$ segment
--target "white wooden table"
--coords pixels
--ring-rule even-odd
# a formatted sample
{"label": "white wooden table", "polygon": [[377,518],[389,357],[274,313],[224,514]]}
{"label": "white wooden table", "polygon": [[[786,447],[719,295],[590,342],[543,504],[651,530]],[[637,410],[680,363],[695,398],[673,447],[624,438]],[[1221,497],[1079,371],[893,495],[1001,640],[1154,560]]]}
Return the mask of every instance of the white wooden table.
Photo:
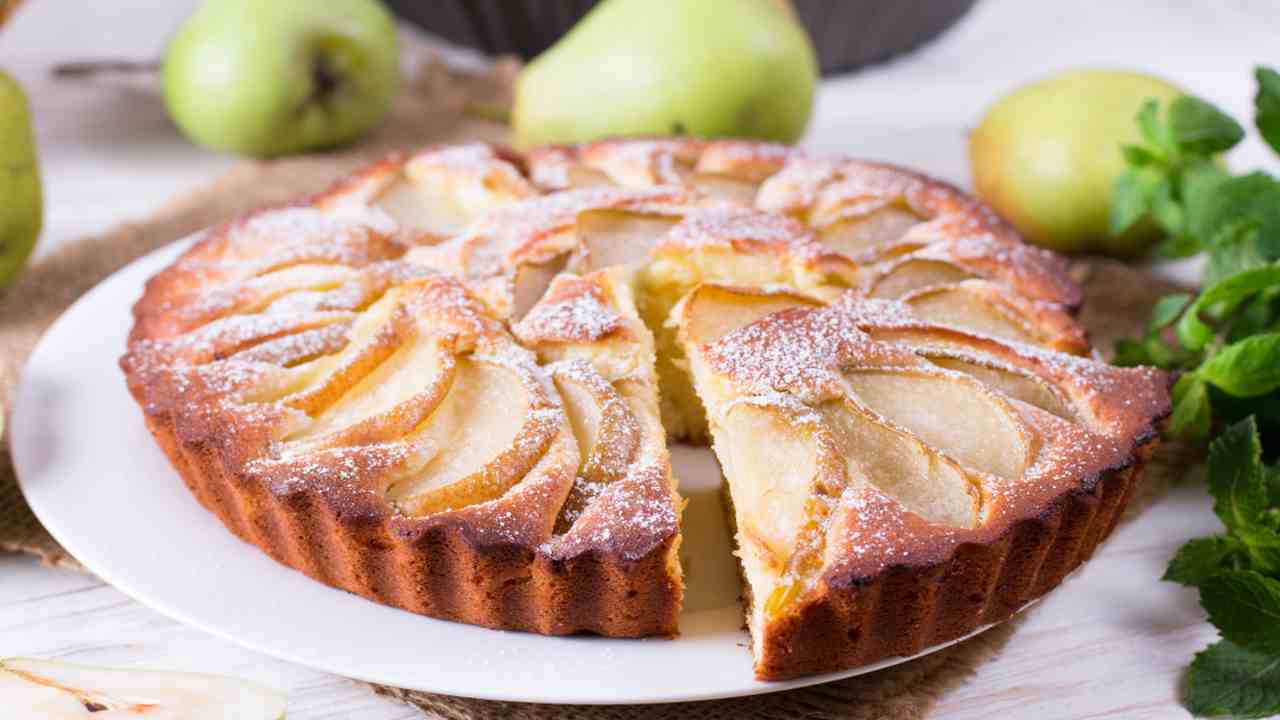
{"label": "white wooden table", "polygon": [[[1001,92],[1059,69],[1083,65],[1127,66],[1158,72],[1242,117],[1251,117],[1253,63],[1280,63],[1274,40],[1280,32],[1280,8],[1271,0],[1070,3],[1023,0],[984,0],[960,25],[923,51],[873,70],[825,82],[806,145],[911,163],[962,183],[967,179],[963,150],[964,131]],[[1196,483],[1185,483],[1115,535],[1086,568],[1034,609],[999,657],[983,665],[973,680],[941,697],[936,715],[949,718],[1035,717],[1039,720],[1090,717],[1162,718],[1179,716],[1175,700],[1180,668],[1214,637],[1191,591],[1157,581],[1169,556],[1183,540],[1216,530],[1207,494]],[[199,150],[184,142],[166,121],[159,97],[147,87],[52,82],[47,69],[56,61],[88,57],[150,58],[158,55],[166,37],[193,5],[193,1],[84,3],[71,0],[28,0],[27,6],[0,35],[0,65],[18,76],[32,94],[49,206],[41,250],[150,213],[167,199],[206,182],[235,161]],[[172,621],[87,575],[43,567],[26,557],[0,556],[0,655],[28,655],[110,665],[159,667],[235,674],[284,689],[290,694],[290,718],[414,718],[417,711],[373,695],[353,682],[260,655]],[[1253,137],[1232,158],[1237,168],[1276,163]]]}

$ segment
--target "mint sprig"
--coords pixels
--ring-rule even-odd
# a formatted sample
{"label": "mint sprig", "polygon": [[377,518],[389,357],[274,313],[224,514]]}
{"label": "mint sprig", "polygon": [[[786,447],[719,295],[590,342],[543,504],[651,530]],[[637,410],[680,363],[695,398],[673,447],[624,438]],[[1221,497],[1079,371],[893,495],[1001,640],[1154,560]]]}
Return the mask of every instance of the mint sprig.
{"label": "mint sprig", "polygon": [[[1168,238],[1156,251],[1167,256],[1205,255],[1204,291],[1190,300],[1184,295],[1169,296],[1157,305],[1144,336],[1117,342],[1115,362],[1121,365],[1152,365],[1180,373],[1169,435],[1202,442],[1217,428],[1251,415],[1258,418],[1264,446],[1280,445],[1280,179],[1262,171],[1233,176],[1225,170],[1219,156],[1243,139],[1244,127],[1205,100],[1187,96],[1178,98],[1163,108],[1154,101],[1145,104],[1136,119],[1143,142],[1122,149],[1130,167],[1116,182],[1112,210],[1112,231],[1119,233],[1139,223],[1153,223],[1164,230]],[[1258,67],[1257,126],[1271,145],[1280,147],[1280,72]]]}
{"label": "mint sprig", "polygon": [[1224,639],[1198,655],[1188,671],[1184,703],[1194,714],[1260,717],[1280,712],[1280,637],[1280,524],[1277,519],[1280,497],[1276,487],[1280,469],[1263,463],[1261,442],[1254,419],[1250,418],[1226,429],[1210,446],[1208,484],[1215,499],[1214,510],[1224,526],[1224,534],[1190,540],[1181,547],[1170,562],[1163,579],[1199,588],[1201,603]]}
{"label": "mint sprig", "polygon": [[[1202,253],[1207,257],[1199,295],[1170,295],[1157,302],[1143,336],[1118,342],[1115,363],[1155,365],[1178,373],[1167,434],[1197,443],[1209,439],[1207,484],[1224,531],[1186,542],[1171,560],[1163,579],[1198,588],[1201,602],[1223,639],[1197,655],[1188,670],[1183,703],[1195,715],[1263,717],[1280,713],[1280,465],[1268,465],[1262,458],[1280,455],[1280,180],[1264,171],[1232,176],[1218,158],[1244,138],[1244,127],[1212,105],[1198,98],[1182,97],[1162,109],[1155,101],[1147,103],[1136,118],[1143,142],[1122,149],[1129,168],[1114,186],[1111,230],[1117,234],[1141,223],[1155,223],[1168,237],[1156,252],[1174,258]],[[1256,126],[1269,145],[1280,153],[1280,72],[1257,67]]]}
{"label": "mint sprig", "polygon": [[1144,104],[1137,117],[1143,144],[1122,146],[1122,152],[1130,166],[1117,180],[1113,193],[1110,230],[1113,235],[1121,235],[1148,218],[1167,234],[1168,239],[1157,251],[1169,256],[1184,256],[1194,254],[1203,248],[1196,235],[1198,215],[1193,212],[1199,208],[1209,187],[1225,178],[1225,173],[1216,165],[1215,156],[1235,146],[1244,136],[1244,129],[1231,118],[1206,101],[1185,95],[1171,102],[1163,119],[1158,104],[1154,99]]}

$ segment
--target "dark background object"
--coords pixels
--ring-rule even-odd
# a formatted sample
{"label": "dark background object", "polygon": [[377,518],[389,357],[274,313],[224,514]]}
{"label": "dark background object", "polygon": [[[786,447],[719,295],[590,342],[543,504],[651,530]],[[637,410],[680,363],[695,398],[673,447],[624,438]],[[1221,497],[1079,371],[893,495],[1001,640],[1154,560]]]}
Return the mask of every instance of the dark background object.
{"label": "dark background object", "polygon": [[[791,0],[812,37],[824,75],[846,71],[914,49],[948,29],[974,5],[977,0]],[[387,0],[398,15],[452,42],[493,54],[512,53],[528,59],[550,46],[595,5],[597,0]]]}

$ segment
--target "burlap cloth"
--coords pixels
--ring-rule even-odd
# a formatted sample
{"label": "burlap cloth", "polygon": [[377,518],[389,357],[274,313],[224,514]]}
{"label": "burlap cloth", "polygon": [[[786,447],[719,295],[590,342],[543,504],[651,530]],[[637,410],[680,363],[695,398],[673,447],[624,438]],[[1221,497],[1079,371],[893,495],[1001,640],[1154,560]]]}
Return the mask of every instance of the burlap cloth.
{"label": "burlap cloth", "polygon": [[[21,366],[45,328],[82,293],[136,257],[219,221],[321,188],[340,175],[392,149],[410,148],[425,144],[477,139],[502,140],[507,128],[484,120],[484,106],[503,102],[515,64],[500,62],[494,71],[479,76],[447,69],[440,63],[426,61],[384,127],[360,146],[338,152],[240,164],[206,188],[175,200],[149,218],[66,244],[33,264],[0,301],[0,388],[6,408]],[[815,687],[750,698],[657,706],[561,707],[473,700],[377,686],[372,689],[419,707],[426,717],[454,720],[512,718],[533,720],[627,718],[763,719],[926,718],[938,695],[963,682],[981,663],[1000,651],[1019,623],[1015,620],[946,650],[869,675]],[[1085,261],[1075,267],[1088,292],[1084,318],[1100,348],[1110,348],[1114,338],[1138,331],[1154,299],[1171,288],[1164,282],[1114,262]],[[0,550],[34,553],[50,564],[82,569],[39,525],[20,495],[6,447],[0,454]],[[1130,516],[1160,494],[1177,466],[1168,452],[1158,456]]]}

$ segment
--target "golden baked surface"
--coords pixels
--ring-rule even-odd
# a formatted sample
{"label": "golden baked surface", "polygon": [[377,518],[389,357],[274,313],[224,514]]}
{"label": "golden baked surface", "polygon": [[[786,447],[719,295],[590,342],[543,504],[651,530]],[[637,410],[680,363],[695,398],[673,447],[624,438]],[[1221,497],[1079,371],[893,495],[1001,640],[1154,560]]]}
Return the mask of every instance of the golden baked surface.
{"label": "golden baked surface", "polygon": [[1028,245],[986,207],[951,187],[899,168],[742,141],[621,140],[518,154],[482,145],[433,148],[373,165],[313,198],[215,227],[147,285],[121,366],[152,432],[196,497],[238,536],[321,581],[416,613],[482,625],[557,634],[589,632],[622,637],[674,634],[681,603],[680,507],[665,440],[713,441],[730,489],[759,677],[778,678],[836,669],[922,649],[1002,619],[1051,588],[1088,556],[1114,524],[1168,411],[1167,379],[1157,371],[1116,369],[1089,358],[1086,335],[1072,316],[1082,298],[1060,258]]}

